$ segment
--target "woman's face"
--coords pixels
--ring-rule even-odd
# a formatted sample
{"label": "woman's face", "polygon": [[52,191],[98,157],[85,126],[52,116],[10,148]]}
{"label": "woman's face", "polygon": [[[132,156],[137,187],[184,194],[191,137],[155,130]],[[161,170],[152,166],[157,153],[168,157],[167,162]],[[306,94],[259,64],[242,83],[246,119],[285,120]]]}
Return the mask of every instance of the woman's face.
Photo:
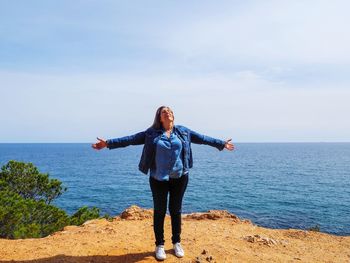
{"label": "woman's face", "polygon": [[173,114],[170,108],[166,107],[162,108],[162,109],[160,113],[160,119],[161,123],[168,122],[168,121],[172,122],[174,119],[174,118]]}

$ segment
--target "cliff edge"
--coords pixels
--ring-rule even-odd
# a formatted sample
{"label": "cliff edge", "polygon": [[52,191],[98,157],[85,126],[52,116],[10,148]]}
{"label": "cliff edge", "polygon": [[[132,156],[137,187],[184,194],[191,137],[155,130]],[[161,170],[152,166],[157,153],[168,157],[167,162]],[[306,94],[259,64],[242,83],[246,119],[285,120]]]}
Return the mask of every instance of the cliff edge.
{"label": "cliff edge", "polygon": [[[257,226],[246,220],[242,220],[236,216],[225,211],[214,210],[204,213],[196,213],[183,216],[183,225],[182,244],[185,250],[185,258],[177,259],[172,250],[170,217],[166,216],[165,227],[165,233],[167,258],[164,262],[187,262],[196,263],[215,262],[219,263],[228,262],[350,262],[350,237],[336,236],[318,232],[291,229],[287,230],[275,229],[269,229]],[[154,256],[154,243],[152,215],[152,210],[146,210],[136,206],[132,206],[111,221],[101,219],[88,221],[81,226],[66,226],[64,230],[43,238],[14,240],[0,239],[0,263],[5,262],[72,262],[76,263],[85,262],[103,263],[108,262],[157,262]]]}

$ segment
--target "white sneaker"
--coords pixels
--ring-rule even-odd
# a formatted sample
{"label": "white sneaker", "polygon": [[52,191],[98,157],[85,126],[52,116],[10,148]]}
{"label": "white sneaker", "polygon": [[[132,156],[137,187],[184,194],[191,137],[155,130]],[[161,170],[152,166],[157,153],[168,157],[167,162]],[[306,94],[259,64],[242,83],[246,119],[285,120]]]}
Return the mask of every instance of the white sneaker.
{"label": "white sneaker", "polygon": [[184,251],[180,243],[175,243],[173,246],[174,252],[175,250],[175,255],[180,258],[183,257],[184,257]]}
{"label": "white sneaker", "polygon": [[164,246],[162,245],[158,245],[160,246],[156,246],[155,253],[156,255],[156,259],[161,260],[165,260],[166,258],[166,254],[164,248]]}

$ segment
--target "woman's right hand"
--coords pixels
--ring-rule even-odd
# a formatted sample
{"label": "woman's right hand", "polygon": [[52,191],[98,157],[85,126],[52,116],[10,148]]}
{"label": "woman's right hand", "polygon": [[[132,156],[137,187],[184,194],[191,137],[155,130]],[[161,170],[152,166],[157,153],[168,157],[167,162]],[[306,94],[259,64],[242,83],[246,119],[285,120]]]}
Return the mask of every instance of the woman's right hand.
{"label": "woman's right hand", "polygon": [[107,143],[106,140],[100,139],[102,138],[97,137],[98,142],[94,144],[92,144],[92,148],[97,149],[95,150],[100,150],[106,147],[107,147]]}

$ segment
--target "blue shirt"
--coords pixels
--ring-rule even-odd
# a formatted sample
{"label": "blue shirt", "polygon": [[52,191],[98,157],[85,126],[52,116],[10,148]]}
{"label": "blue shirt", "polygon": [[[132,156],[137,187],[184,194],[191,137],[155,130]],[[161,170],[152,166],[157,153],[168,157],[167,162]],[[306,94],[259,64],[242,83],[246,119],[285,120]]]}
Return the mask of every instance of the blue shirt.
{"label": "blue shirt", "polygon": [[[107,140],[107,149],[113,149],[125,147],[132,145],[144,145],[138,167],[141,172],[147,175],[151,169],[155,170],[155,165],[156,161],[155,159],[156,153],[157,141],[164,131],[151,127],[146,130],[132,135]],[[217,139],[198,133],[180,125],[175,125],[173,129],[176,135],[181,139],[182,143],[182,147],[181,159],[183,163],[184,173],[188,173],[189,169],[193,167],[193,160],[192,156],[191,143],[208,145],[216,148],[221,151],[225,148],[225,141]]]}
{"label": "blue shirt", "polygon": [[171,178],[178,178],[182,176],[183,172],[183,164],[181,156],[182,152],[182,142],[175,133],[171,132],[169,139],[165,132],[159,137],[156,146],[155,164],[155,169],[151,169],[150,175],[157,180],[162,181],[167,181]]}

